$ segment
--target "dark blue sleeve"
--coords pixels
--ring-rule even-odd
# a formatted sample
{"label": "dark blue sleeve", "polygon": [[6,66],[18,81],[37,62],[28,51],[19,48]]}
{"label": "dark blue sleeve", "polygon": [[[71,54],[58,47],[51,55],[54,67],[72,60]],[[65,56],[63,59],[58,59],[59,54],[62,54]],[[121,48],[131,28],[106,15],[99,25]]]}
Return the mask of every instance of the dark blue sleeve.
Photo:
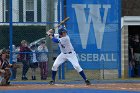
{"label": "dark blue sleeve", "polygon": [[57,38],[53,37],[52,40],[53,42],[58,43],[59,43],[59,40]]}

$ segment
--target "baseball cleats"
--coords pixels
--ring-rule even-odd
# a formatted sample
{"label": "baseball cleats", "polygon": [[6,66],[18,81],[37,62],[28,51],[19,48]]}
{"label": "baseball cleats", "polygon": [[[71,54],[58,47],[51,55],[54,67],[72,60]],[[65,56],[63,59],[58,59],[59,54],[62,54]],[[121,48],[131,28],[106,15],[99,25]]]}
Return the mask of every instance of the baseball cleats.
{"label": "baseball cleats", "polygon": [[55,84],[55,80],[54,82],[53,80],[49,82],[50,85],[54,85]]}
{"label": "baseball cleats", "polygon": [[10,85],[10,82],[2,82],[1,81],[0,86],[6,86]]}
{"label": "baseball cleats", "polygon": [[10,82],[5,83],[8,85],[10,85]]}
{"label": "baseball cleats", "polygon": [[22,80],[28,80],[28,78],[26,77],[22,77]]}
{"label": "baseball cleats", "polygon": [[86,85],[91,85],[90,81],[89,80],[85,80]]}

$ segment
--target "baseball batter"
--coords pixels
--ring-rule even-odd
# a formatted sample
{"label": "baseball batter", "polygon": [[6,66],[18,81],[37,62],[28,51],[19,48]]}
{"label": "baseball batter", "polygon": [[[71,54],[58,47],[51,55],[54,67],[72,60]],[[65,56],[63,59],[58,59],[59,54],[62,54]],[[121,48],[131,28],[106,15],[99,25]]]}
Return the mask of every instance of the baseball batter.
{"label": "baseball batter", "polygon": [[58,43],[58,44],[60,48],[61,52],[57,58],[56,59],[52,67],[52,81],[51,81],[48,83],[52,85],[55,84],[55,78],[58,67],[67,60],[70,61],[73,66],[82,77],[85,81],[86,85],[90,85],[90,82],[86,77],[83,70],[79,64],[76,54],[70,40],[69,36],[67,34],[67,30],[63,28],[62,28],[58,30],[59,35],[57,34],[53,34],[53,29],[49,29],[51,30],[47,31],[47,35],[51,38],[53,42]]}

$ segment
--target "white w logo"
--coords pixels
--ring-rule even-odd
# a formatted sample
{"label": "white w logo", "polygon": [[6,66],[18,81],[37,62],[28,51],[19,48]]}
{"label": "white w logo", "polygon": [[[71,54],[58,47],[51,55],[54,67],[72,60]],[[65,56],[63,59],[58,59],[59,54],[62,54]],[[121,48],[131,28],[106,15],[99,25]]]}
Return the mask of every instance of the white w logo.
{"label": "white w logo", "polygon": [[89,14],[90,13],[88,17],[88,20],[86,20],[86,16],[84,15],[86,15],[84,11],[85,11],[84,9],[86,8],[86,4],[73,4],[72,6],[75,10],[76,15],[78,24],[79,31],[82,45],[83,49],[86,49],[88,36],[90,29],[90,24],[92,20],[93,24],[94,30],[96,42],[97,44],[97,48],[100,49],[101,49],[103,38],[105,26],[106,21],[108,12],[108,9],[111,8],[111,5],[103,5],[104,10],[104,14],[103,21],[101,19],[100,11],[101,5],[93,4],[89,4],[87,8],[91,9],[89,10]]}

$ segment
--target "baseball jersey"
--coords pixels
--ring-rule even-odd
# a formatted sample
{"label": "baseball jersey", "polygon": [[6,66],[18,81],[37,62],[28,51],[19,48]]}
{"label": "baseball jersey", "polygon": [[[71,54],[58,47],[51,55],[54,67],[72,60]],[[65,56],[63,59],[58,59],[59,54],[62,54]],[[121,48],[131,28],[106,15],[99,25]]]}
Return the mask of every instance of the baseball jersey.
{"label": "baseball jersey", "polygon": [[58,39],[59,43],[58,44],[60,48],[60,51],[63,53],[68,53],[74,51],[74,49],[71,43],[69,36],[67,34],[65,37],[61,37],[61,39],[57,34],[53,35]]}
{"label": "baseball jersey", "polygon": [[32,50],[33,54],[32,55],[32,63],[38,62],[37,61],[37,56],[35,52],[36,52],[36,50]]}
{"label": "baseball jersey", "polygon": [[[38,55],[38,60],[39,60],[39,62],[45,62],[48,61],[48,55],[47,56],[48,48],[46,46],[44,48],[41,45],[38,47],[38,52],[42,52],[42,53],[39,53],[39,55]],[[43,53],[43,52],[45,52]]]}

